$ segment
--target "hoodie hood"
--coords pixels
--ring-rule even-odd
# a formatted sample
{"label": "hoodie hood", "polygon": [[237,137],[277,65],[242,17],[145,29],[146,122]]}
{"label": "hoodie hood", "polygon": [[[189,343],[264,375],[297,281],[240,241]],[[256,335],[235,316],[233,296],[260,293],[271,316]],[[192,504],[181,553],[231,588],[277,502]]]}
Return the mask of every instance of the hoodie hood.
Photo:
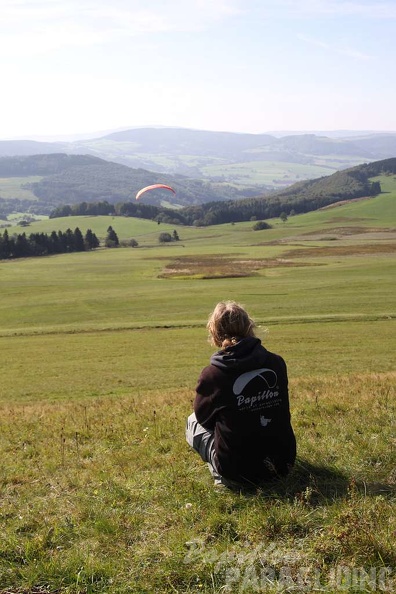
{"label": "hoodie hood", "polygon": [[252,337],[247,337],[242,339],[232,346],[213,354],[210,360],[210,364],[224,370],[237,371],[241,369],[246,370],[254,369],[262,367],[267,357],[268,352],[261,344],[260,338]]}

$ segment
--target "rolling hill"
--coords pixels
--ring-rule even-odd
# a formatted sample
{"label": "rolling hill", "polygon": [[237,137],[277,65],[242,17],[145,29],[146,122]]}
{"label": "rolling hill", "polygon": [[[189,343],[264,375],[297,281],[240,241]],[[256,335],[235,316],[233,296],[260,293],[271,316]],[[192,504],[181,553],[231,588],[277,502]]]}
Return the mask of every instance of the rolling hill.
{"label": "rolling hill", "polygon": [[394,176],[396,172],[396,158],[392,158],[362,165],[338,172],[328,176],[295,184],[284,190],[271,193],[265,196],[221,203],[213,203],[201,205],[200,209],[185,208],[179,213],[185,216],[190,224],[193,217],[199,220],[201,224],[210,225],[228,222],[234,222],[277,217],[283,213],[287,215],[304,213],[316,210],[342,201],[378,195],[381,191],[381,182],[372,178],[382,175]]}
{"label": "rolling hill", "polygon": [[[270,218],[304,213],[317,210],[343,201],[371,197],[381,193],[381,182],[377,176],[389,176],[393,178],[396,173],[396,157],[362,165],[335,173],[329,176],[298,183],[282,191],[273,192],[263,196],[234,200],[219,201],[193,205],[174,211],[131,202],[119,204],[112,208],[111,214],[159,220],[170,223],[203,226]],[[88,207],[84,202],[67,208],[61,206],[50,215],[53,217],[90,214],[108,214],[101,209],[99,204]]]}
{"label": "rolling hill", "polygon": [[[16,210],[39,214],[48,214],[56,207],[63,204],[72,204],[82,202],[106,201],[112,204],[133,200],[138,190],[147,185],[158,183],[164,183],[173,186],[177,193],[177,199],[171,204],[175,207],[247,197],[257,194],[259,190],[264,191],[265,187],[252,186],[239,189],[229,184],[222,184],[187,178],[186,176],[154,173],[143,169],[135,169],[88,155],[68,155],[64,153],[55,153],[29,156],[4,157],[0,158],[0,213],[4,216]],[[168,197],[162,192],[151,193],[145,202],[160,206]],[[21,196],[21,191],[29,192],[28,196]],[[13,182],[10,188],[10,178]]]}
{"label": "rolling hill", "polygon": [[[183,224],[207,225],[255,219],[264,219],[278,216],[283,212],[287,214],[308,212],[344,200],[376,195],[381,191],[380,183],[369,179],[379,175],[396,173],[396,157],[357,166],[315,179],[299,182],[280,191],[263,193],[263,188],[251,186],[242,190],[228,184],[212,183],[176,175],[159,174],[142,169],[135,169],[87,155],[69,155],[60,153],[27,157],[0,157],[0,213],[3,217],[18,209],[38,214],[51,214],[55,210],[55,216],[62,216],[88,214],[87,204],[98,203],[105,205],[97,211],[91,209],[90,214],[119,214],[152,219],[159,216],[164,207],[173,208],[173,215],[169,218]],[[165,183],[174,187],[177,193],[172,203],[167,202],[168,196],[161,192],[150,193],[143,201],[136,202],[134,198],[139,188],[154,183]],[[12,191],[17,189],[19,182],[19,189],[30,193],[29,198],[12,197]],[[8,198],[2,198],[3,187],[7,187]],[[169,209],[162,218],[169,217]]]}
{"label": "rolling hill", "polygon": [[179,174],[211,181],[232,183],[240,187],[256,184],[280,188],[299,180],[315,178],[362,163],[396,156],[396,133],[364,133],[360,136],[351,135],[333,137],[315,134],[293,134],[279,137],[269,134],[243,134],[172,128],[138,128],[108,134],[100,138],[53,143],[24,140],[12,141],[0,141],[0,156],[26,156],[36,154],[63,153],[77,155],[86,154],[135,168],[141,168],[166,174]]}

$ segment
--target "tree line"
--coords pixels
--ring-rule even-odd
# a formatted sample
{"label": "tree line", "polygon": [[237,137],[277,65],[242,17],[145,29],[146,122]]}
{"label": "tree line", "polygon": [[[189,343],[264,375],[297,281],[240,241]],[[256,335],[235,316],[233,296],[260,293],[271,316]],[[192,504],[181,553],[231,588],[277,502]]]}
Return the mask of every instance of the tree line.
{"label": "tree line", "polygon": [[60,218],[70,216],[101,216],[105,215],[141,218],[161,222],[173,224],[187,224],[185,217],[179,211],[142,203],[123,202],[115,204],[110,203],[106,200],[95,202],[88,202],[84,201],[80,203],[60,206],[51,211],[49,218]]}
{"label": "tree line", "polygon": [[73,231],[67,228],[66,232],[58,231],[52,231],[49,235],[44,233],[31,233],[28,237],[26,233],[16,234],[10,236],[7,229],[0,236],[0,259],[5,259],[46,255],[86,251],[99,247],[100,243],[95,233],[89,228],[84,236],[78,227]]}

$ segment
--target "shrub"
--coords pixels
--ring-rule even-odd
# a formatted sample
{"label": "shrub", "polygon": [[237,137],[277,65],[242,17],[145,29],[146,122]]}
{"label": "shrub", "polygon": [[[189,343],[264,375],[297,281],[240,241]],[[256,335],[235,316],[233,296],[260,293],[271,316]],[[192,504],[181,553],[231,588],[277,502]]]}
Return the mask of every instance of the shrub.
{"label": "shrub", "polygon": [[269,224],[264,221],[259,221],[253,226],[253,230],[261,230],[268,229],[272,228],[270,224]]}
{"label": "shrub", "polygon": [[164,232],[159,235],[159,241],[160,243],[164,243],[171,242],[172,241],[172,237],[169,233],[165,232]]}

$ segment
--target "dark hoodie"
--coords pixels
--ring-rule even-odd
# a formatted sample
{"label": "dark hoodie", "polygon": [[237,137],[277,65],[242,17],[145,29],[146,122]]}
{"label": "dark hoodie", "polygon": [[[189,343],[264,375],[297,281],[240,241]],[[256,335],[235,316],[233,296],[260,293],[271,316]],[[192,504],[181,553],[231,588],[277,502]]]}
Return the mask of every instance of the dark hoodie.
{"label": "dark hoodie", "polygon": [[199,378],[194,405],[194,409],[198,422],[205,428],[214,432],[214,441],[217,469],[223,477],[242,482],[257,483],[270,477],[271,473],[270,468],[272,463],[278,474],[285,475],[294,463],[296,454],[296,441],[290,421],[287,369],[284,360],[279,356],[270,352],[263,347],[260,340],[254,337],[247,337],[225,350],[220,351],[211,356],[210,365],[204,368]]}

